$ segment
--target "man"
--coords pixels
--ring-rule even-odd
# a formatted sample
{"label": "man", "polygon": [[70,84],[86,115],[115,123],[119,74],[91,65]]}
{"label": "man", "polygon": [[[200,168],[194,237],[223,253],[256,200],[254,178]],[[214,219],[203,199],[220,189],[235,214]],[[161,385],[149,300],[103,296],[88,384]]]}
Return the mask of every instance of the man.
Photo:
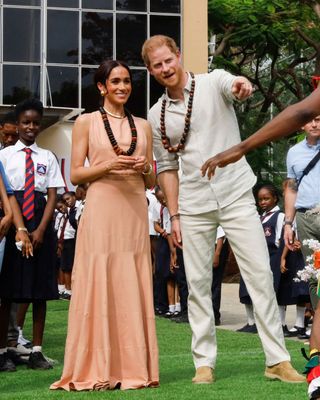
{"label": "man", "polygon": [[[192,351],[196,372],[193,383],[210,383],[214,380],[213,371],[216,361],[217,350],[211,292],[213,252],[217,227],[221,225],[233,250],[255,307],[257,326],[266,357],[266,376],[273,379],[279,379],[288,382],[300,382],[304,379],[291,367],[290,357],[285,347],[278,309],[275,298],[267,248],[251,189],[257,180],[244,157],[235,164],[219,170],[212,182],[200,174],[200,169],[204,161],[214,154],[240,142],[239,129],[232,103],[236,99],[243,100],[252,94],[252,86],[245,77],[235,77],[223,70],[216,70],[209,74],[194,76],[184,70],[180,62],[180,53],[174,41],[166,36],[156,35],[143,44],[142,56],[149,71],[159,83],[166,87],[166,92],[150,111],[149,118],[154,133],[154,151],[157,161],[160,185],[165,193],[172,222],[172,234],[176,245],[181,247],[183,239],[184,260],[189,289],[189,319],[192,330]],[[180,182],[178,177],[179,157],[181,162],[181,173]]]}
{"label": "man", "polygon": [[[303,176],[303,172],[307,165],[316,155],[320,150],[320,116],[317,116],[310,122],[306,124],[303,128],[306,133],[306,138],[291,148],[288,153],[287,158],[287,165],[288,177],[285,189],[285,236],[287,240],[287,245],[290,250],[293,250],[293,241],[294,237],[292,228],[292,224],[295,217],[297,225],[298,237],[301,243],[306,239],[311,239],[320,240],[320,217],[312,211],[320,204],[320,189],[318,184],[320,176],[320,162],[318,161],[309,172],[309,173]],[[316,308],[318,298],[316,294],[316,284],[310,284],[310,294],[313,307]],[[305,259],[313,252],[306,246],[302,246],[302,251]]]}
{"label": "man", "polygon": [[[207,160],[202,167],[202,176],[207,175],[210,179],[218,168],[224,167],[238,160],[250,151],[271,141],[288,135],[314,119],[316,123],[320,112],[320,87],[318,87],[312,94],[302,101],[287,108],[271,121],[246,140],[215,156]],[[320,302],[318,301],[314,316],[310,342],[310,359],[306,367],[307,377],[309,384],[309,397],[312,399],[320,399]],[[285,234],[285,240],[286,244],[289,248],[293,244],[291,230],[286,227]],[[318,221],[318,227],[314,229],[319,233],[320,229],[320,218],[319,214],[314,214],[313,218]],[[319,174],[313,183],[319,185]],[[287,218],[292,218],[293,214],[288,213]],[[319,146],[319,138],[316,145]]]}
{"label": "man", "polygon": [[14,112],[10,112],[5,115],[5,116],[1,123],[2,127],[1,134],[1,140],[3,148],[13,145],[18,141],[18,135],[16,123],[16,120]]}

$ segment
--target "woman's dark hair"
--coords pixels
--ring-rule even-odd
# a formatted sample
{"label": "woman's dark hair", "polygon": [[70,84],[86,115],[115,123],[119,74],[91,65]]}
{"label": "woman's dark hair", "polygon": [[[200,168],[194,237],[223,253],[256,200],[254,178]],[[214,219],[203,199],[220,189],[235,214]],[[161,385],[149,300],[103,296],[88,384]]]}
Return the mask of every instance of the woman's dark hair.
{"label": "woman's dark hair", "polygon": [[276,198],[276,203],[278,203],[280,199],[281,196],[279,190],[272,184],[262,184],[258,189],[257,194],[262,189],[268,190],[271,194],[272,196]]}
{"label": "woman's dark hair", "polygon": [[37,99],[33,98],[32,99],[28,99],[21,102],[17,104],[15,108],[15,112],[16,120],[18,120],[20,115],[24,112],[29,110],[33,110],[37,112],[38,112],[41,117],[43,116],[43,105],[41,101]]}
{"label": "woman's dark hair", "polygon": [[106,60],[102,62],[94,75],[94,82],[96,86],[98,82],[105,84],[106,80],[109,78],[111,71],[115,68],[119,66],[124,67],[128,72],[130,77],[131,83],[132,81],[132,73],[128,65],[125,63],[121,61],[117,60]]}

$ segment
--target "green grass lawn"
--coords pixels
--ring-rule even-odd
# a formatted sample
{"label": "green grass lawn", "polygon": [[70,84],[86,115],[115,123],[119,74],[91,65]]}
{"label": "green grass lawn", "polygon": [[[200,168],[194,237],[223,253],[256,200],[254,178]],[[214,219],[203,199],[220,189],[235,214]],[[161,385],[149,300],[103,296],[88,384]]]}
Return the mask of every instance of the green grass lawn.
{"label": "green grass lawn", "polygon": [[[211,385],[193,385],[191,381],[194,371],[190,350],[191,331],[187,324],[177,324],[164,319],[157,319],[157,330],[160,354],[160,377],[161,387],[154,389],[144,389],[124,392],[119,390],[107,392],[79,392],[49,391],[49,385],[60,377],[62,369],[66,328],[68,301],[53,301],[48,303],[48,310],[44,349],[44,353],[49,357],[58,361],[53,370],[41,371],[28,370],[25,366],[19,367],[17,373],[2,373],[0,379],[0,400],[53,399],[89,399],[185,399],[200,400],[204,399],[225,400],[235,399],[240,400],[299,400],[307,398],[305,384],[287,384],[265,379],[263,375],[264,369],[264,355],[257,335],[237,333],[219,329],[217,334],[219,351],[216,372],[217,381]],[[301,371],[305,363],[300,353],[301,344],[291,340],[287,340],[287,346],[292,356],[293,364]],[[31,318],[30,312],[27,316],[27,325],[25,329],[25,336],[30,338]]]}

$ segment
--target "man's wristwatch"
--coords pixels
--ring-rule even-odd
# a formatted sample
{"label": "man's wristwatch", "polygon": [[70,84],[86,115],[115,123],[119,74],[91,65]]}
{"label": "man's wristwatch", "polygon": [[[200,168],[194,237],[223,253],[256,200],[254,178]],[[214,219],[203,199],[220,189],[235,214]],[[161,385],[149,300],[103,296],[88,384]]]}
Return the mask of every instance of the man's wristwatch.
{"label": "man's wristwatch", "polygon": [[285,220],[284,223],[284,225],[288,225],[292,227],[293,223],[293,221],[289,220]]}

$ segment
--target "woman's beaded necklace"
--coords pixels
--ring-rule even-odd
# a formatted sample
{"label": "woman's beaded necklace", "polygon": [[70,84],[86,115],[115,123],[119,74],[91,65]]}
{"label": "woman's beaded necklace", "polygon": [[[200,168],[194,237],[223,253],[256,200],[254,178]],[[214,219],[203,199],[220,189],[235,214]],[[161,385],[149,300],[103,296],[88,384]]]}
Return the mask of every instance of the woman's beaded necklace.
{"label": "woman's beaded necklace", "polygon": [[172,146],[169,138],[166,134],[165,119],[165,114],[166,100],[165,97],[162,101],[160,120],[160,127],[162,143],[164,147],[168,152],[172,153],[176,153],[181,150],[184,150],[186,141],[189,133],[192,111],[193,101],[195,86],[195,81],[194,74],[190,71],[190,75],[192,79],[191,84],[191,88],[190,90],[187,111],[185,118],[185,122],[184,131],[181,137],[179,142],[176,146]]}
{"label": "woman's beaded necklace", "polygon": [[106,132],[114,151],[118,155],[126,155],[131,156],[134,152],[136,147],[137,139],[137,132],[133,117],[132,116],[130,112],[126,109],[124,110],[125,114],[128,119],[129,124],[131,131],[131,143],[129,148],[126,152],[119,146],[115,138],[110,125],[107,114],[104,108],[100,106],[99,110],[101,114]]}

